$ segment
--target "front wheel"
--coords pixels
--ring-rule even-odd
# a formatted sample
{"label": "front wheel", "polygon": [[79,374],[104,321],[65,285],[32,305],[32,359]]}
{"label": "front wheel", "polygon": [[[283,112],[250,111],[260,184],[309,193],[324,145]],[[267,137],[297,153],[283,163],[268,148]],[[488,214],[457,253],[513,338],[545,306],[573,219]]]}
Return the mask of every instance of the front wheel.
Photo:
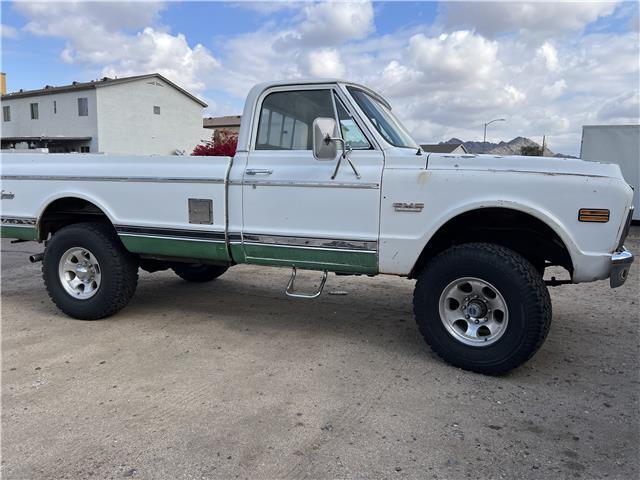
{"label": "front wheel", "polygon": [[228,267],[224,266],[201,264],[181,264],[173,267],[173,271],[180,277],[185,280],[191,282],[202,283],[211,281],[217,278],[223,274],[228,270]]}
{"label": "front wheel", "polygon": [[414,313],[420,330],[425,340],[437,354],[449,363],[464,369],[487,374],[503,374],[517,367],[532,357],[542,344],[549,330],[551,318],[551,303],[547,288],[540,274],[530,262],[516,252],[501,246],[483,243],[470,243],[450,248],[431,260],[418,277],[414,294]]}
{"label": "front wheel", "polygon": [[62,228],[53,235],[45,250],[42,268],[45,285],[51,299],[64,313],[76,319],[95,320],[110,316],[126,306],[136,290],[138,275],[138,265],[136,257],[125,249],[111,226],[98,223],[78,223]]}

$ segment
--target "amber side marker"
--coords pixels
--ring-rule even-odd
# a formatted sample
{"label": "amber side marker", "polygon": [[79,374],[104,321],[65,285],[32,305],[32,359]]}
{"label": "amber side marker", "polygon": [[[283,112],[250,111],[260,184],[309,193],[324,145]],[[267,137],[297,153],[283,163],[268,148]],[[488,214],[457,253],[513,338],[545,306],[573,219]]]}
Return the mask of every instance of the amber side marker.
{"label": "amber side marker", "polygon": [[609,221],[609,217],[610,213],[608,209],[580,209],[578,213],[578,220],[582,222],[588,222],[605,223]]}

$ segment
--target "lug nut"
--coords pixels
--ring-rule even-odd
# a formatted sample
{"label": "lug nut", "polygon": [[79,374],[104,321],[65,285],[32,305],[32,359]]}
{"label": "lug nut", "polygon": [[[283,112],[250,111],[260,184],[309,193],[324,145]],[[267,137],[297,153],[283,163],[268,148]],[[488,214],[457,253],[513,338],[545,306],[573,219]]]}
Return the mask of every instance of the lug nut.
{"label": "lug nut", "polygon": [[475,324],[479,324],[479,320],[477,318],[474,322]]}
{"label": "lug nut", "polygon": [[469,315],[465,315],[465,318],[468,319],[471,317]]}

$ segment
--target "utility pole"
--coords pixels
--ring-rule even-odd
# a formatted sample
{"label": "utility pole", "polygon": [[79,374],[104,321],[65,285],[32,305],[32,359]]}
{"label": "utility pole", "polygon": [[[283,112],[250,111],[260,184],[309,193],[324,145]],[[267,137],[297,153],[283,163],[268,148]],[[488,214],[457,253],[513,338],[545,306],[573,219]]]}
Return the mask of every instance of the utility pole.
{"label": "utility pole", "polygon": [[485,153],[486,147],[486,138],[487,126],[491,124],[492,123],[500,121],[505,121],[507,120],[503,118],[499,118],[490,121],[486,123],[484,123],[484,135],[483,140],[482,153]]}

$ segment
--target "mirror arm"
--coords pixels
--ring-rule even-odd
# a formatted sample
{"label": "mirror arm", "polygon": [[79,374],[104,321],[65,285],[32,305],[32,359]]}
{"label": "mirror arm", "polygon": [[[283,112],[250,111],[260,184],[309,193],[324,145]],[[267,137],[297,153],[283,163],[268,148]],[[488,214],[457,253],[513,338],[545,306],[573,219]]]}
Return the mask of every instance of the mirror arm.
{"label": "mirror arm", "polygon": [[337,175],[342,159],[344,159],[348,162],[357,178],[360,180],[361,176],[349,157],[350,153],[352,152],[352,148],[346,145],[346,142],[342,138],[338,137],[330,137],[328,134],[325,138],[325,142],[328,143],[331,141],[340,142],[342,146],[343,153],[338,160],[337,164],[331,179],[334,180]]}

